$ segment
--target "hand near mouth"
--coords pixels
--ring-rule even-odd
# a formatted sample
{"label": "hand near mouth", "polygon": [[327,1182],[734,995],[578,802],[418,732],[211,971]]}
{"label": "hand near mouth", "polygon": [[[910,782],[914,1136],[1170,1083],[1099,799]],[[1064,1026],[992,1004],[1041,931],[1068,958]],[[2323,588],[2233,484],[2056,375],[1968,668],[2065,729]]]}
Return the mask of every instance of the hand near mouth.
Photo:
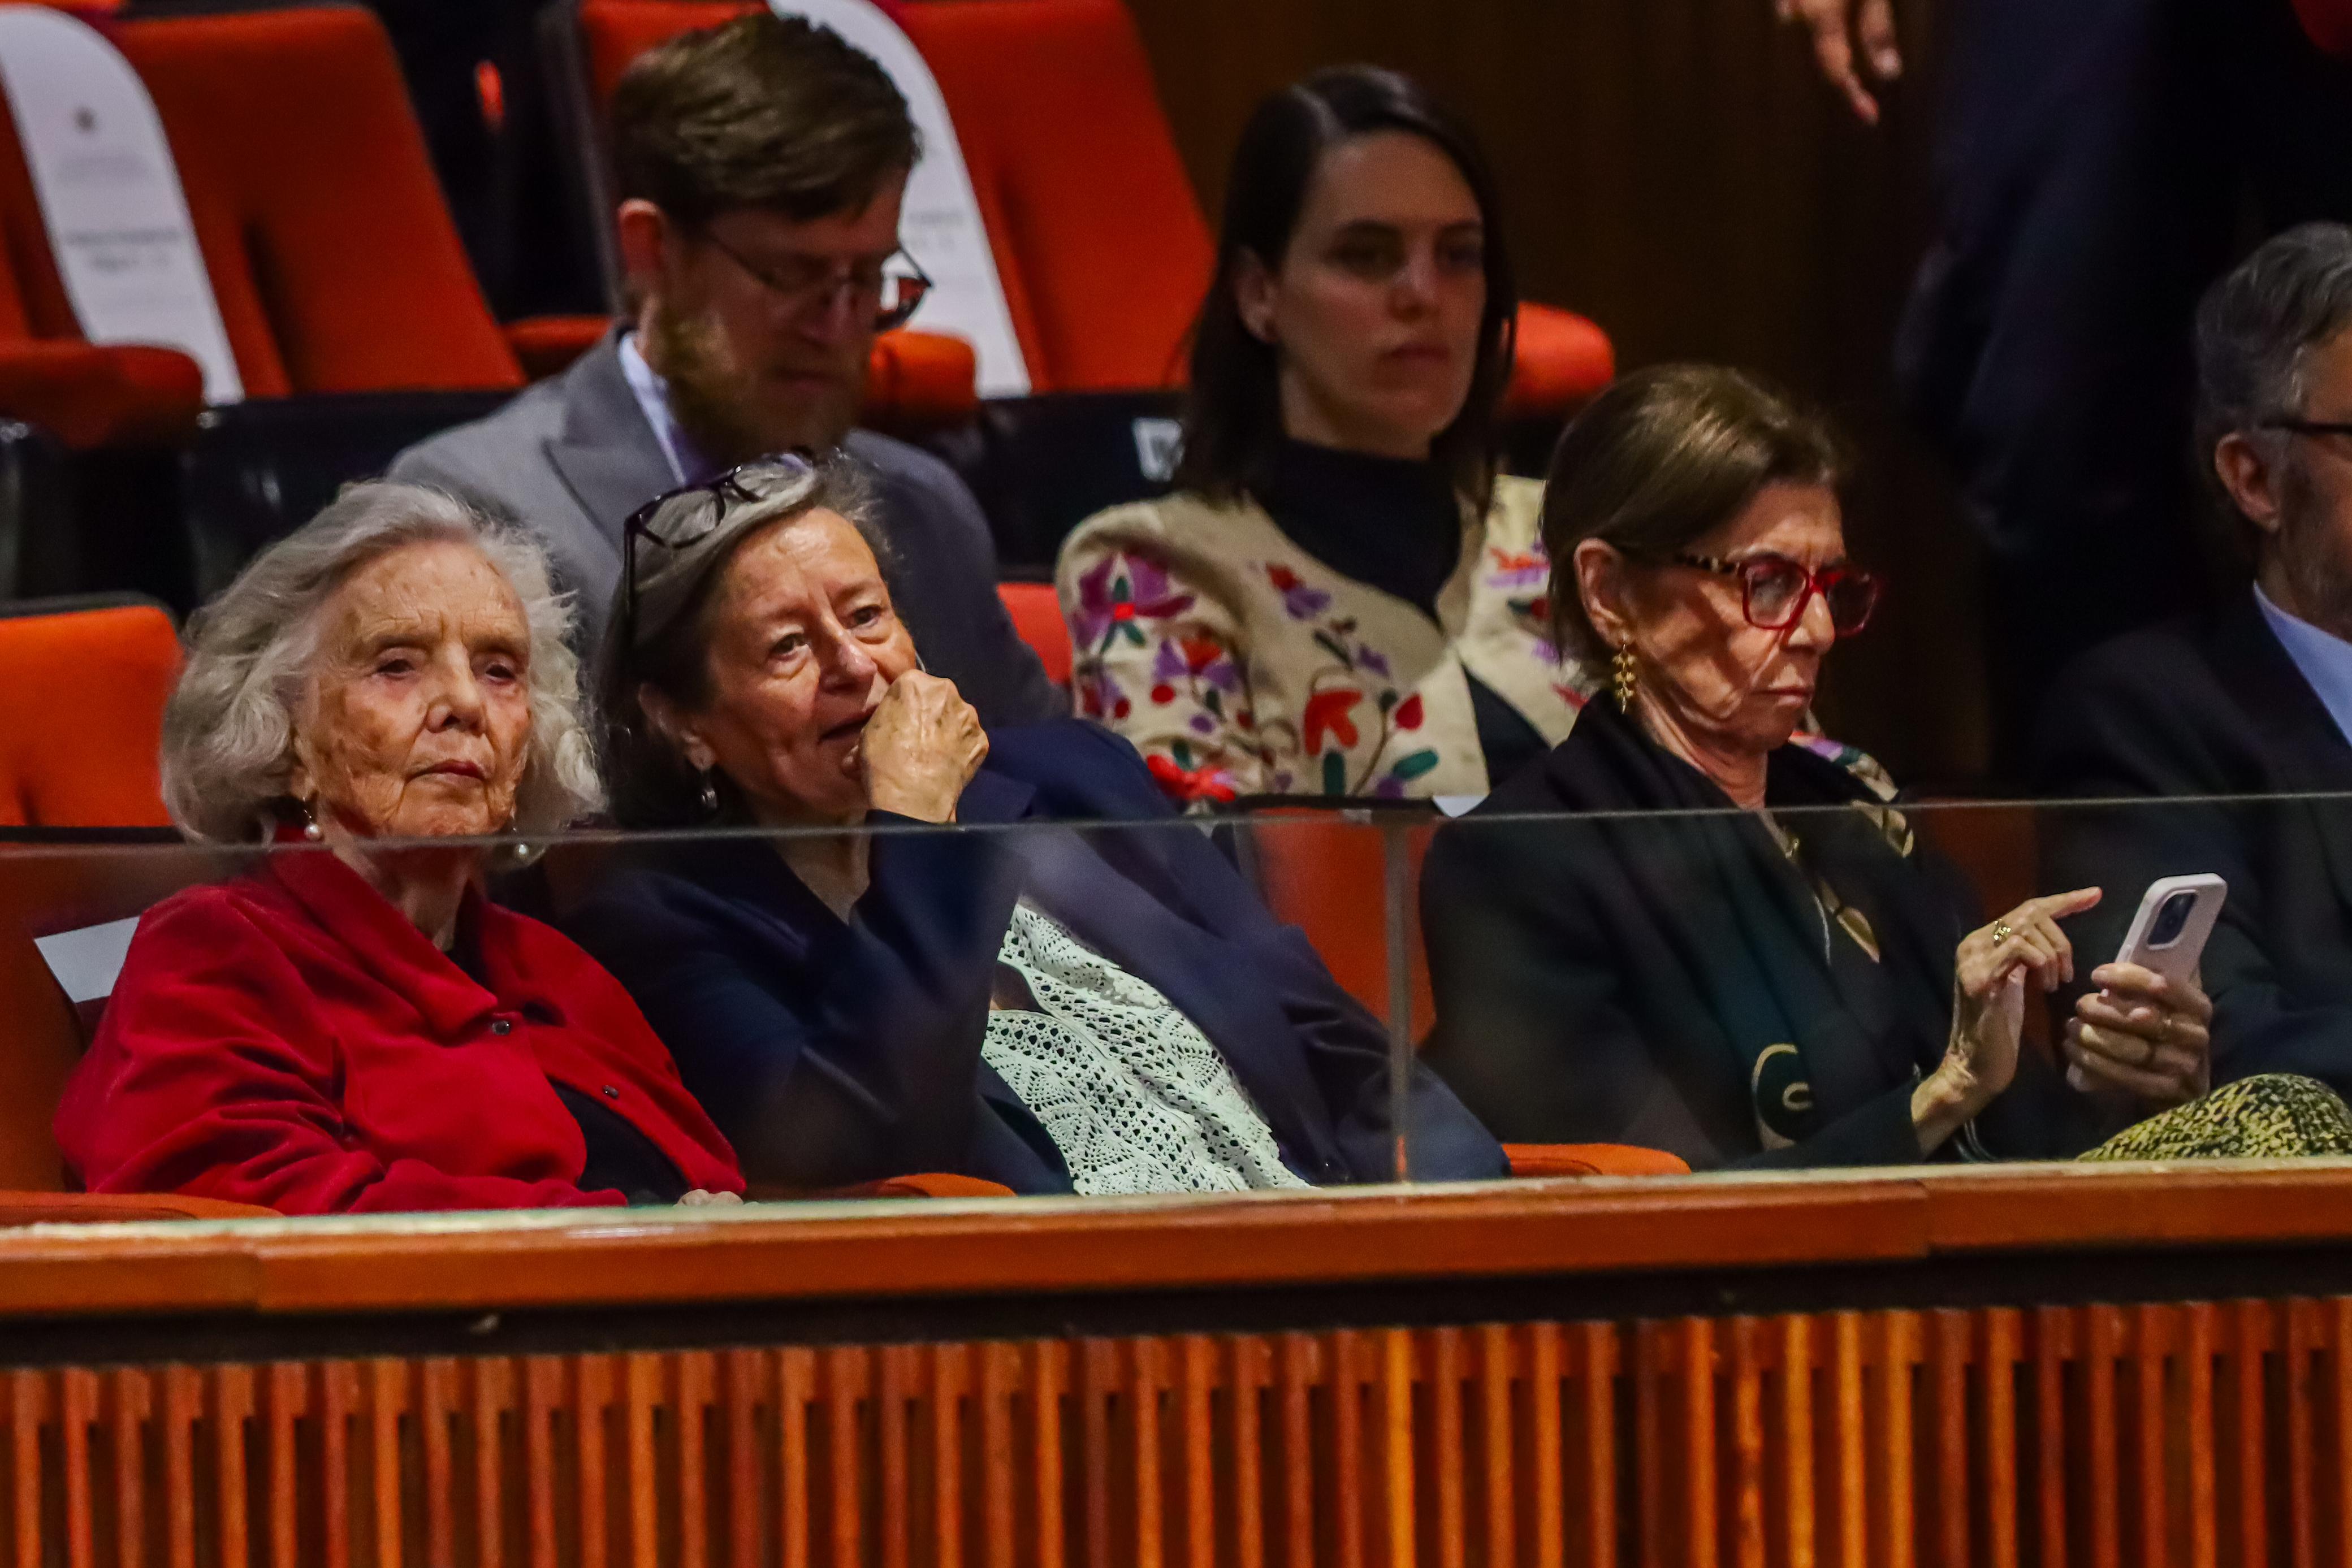
{"label": "hand near mouth", "polygon": [[988,753],[988,741],[977,714],[950,681],[919,671],[911,671],[895,680],[864,723],[855,751],[865,774],[868,807],[928,822],[953,821],[960,795]]}

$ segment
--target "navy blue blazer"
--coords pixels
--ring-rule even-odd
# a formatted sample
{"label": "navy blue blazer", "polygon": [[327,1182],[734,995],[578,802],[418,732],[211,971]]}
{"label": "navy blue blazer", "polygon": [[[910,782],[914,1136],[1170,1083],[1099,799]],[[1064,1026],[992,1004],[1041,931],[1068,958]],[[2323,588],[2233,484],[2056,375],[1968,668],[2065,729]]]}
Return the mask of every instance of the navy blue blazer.
{"label": "navy blue blazer", "polygon": [[[1127,742],[1074,720],[991,732],[991,756],[961,796],[959,831],[882,833],[872,845],[869,886],[845,924],[767,846],[738,839],[648,845],[565,923],[571,935],[622,980],[673,1052],[687,1083],[729,1137],[754,1181],[797,1189],[827,1188],[914,1171],[961,1172],[1027,1193],[1070,1191],[1070,1176],[1045,1130],[981,1055],[1001,940],[1024,894],[1096,950],[1157,988],[1216,1045],[1266,1119],[1288,1166],[1312,1184],[1387,1179],[1391,1159],[1385,1030],[1331,976],[1299,930],[1276,922],[1253,889],[1194,824],[1176,816]],[[1421,1179],[1483,1179],[1508,1174],[1499,1145],[1433,1074],[1416,1065],[1411,1091],[1413,1173]],[[1059,823],[1004,831],[992,824]]]}

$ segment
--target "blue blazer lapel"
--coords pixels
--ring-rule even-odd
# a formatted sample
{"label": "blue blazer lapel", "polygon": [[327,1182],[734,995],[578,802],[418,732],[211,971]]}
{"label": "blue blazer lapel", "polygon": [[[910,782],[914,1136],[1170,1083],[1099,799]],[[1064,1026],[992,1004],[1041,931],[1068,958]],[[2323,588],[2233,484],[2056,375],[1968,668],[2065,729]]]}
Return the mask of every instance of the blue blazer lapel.
{"label": "blue blazer lapel", "polygon": [[618,572],[622,528],[629,515],[646,501],[677,486],[677,479],[652,426],[646,421],[624,372],[618,351],[618,328],[565,374],[563,430],[545,443],[545,455],[591,524],[595,536],[610,548]]}

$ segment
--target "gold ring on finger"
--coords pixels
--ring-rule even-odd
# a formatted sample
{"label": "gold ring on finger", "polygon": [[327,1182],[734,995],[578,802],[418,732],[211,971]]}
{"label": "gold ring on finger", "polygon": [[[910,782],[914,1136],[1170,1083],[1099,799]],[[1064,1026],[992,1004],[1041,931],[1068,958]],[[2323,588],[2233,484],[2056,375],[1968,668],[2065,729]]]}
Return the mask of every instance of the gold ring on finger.
{"label": "gold ring on finger", "polygon": [[1996,924],[1992,930],[1991,939],[1992,945],[1996,946],[2001,946],[2014,935],[2014,930],[2006,920]]}

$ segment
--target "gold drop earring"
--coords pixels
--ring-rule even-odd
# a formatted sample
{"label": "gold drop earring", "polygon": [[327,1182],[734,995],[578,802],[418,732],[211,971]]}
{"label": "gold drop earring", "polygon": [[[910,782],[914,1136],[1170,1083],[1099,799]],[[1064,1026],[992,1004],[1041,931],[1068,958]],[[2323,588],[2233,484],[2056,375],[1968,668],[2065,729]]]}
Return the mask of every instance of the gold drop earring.
{"label": "gold drop earring", "polygon": [[1635,690],[1635,661],[1630,644],[1619,646],[1614,654],[1612,664],[1613,695],[1621,713],[1630,714]]}

